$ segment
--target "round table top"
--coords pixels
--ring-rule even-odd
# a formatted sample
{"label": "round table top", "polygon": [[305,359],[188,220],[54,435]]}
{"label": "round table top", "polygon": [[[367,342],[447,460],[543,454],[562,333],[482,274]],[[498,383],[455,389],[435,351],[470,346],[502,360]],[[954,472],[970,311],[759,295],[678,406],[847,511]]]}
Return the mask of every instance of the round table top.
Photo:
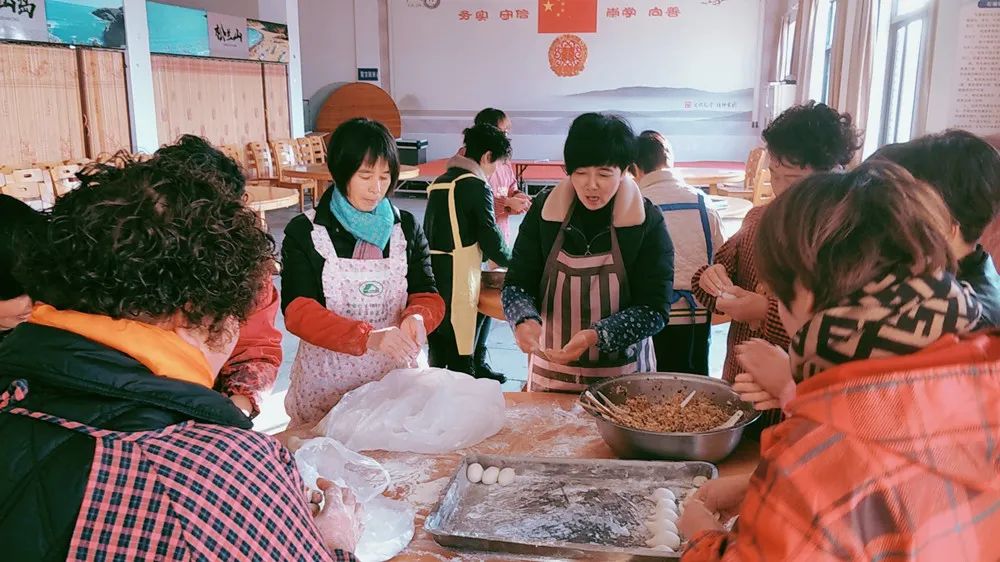
{"label": "round table top", "polygon": [[752,201],[744,198],[712,195],[708,198],[711,205],[719,214],[722,219],[742,219],[753,207]]}
{"label": "round table top", "polygon": [[263,212],[290,207],[299,204],[299,190],[267,186],[251,185],[245,189],[248,196],[247,205],[252,209],[258,212]]}
{"label": "round table top", "polygon": [[744,181],[745,177],[745,171],[717,168],[702,168],[680,167],[678,171],[689,185],[700,186],[727,183],[738,183]]}
{"label": "round table top", "polygon": [[[409,501],[417,510],[414,537],[406,549],[393,560],[417,562],[457,559],[462,553],[438,545],[424,528],[424,521],[440,500],[452,476],[466,454],[507,455],[513,456],[611,459],[616,458],[603,440],[592,417],[576,404],[578,395],[534,392],[505,393],[506,407],[504,428],[492,437],[466,450],[440,455],[427,455],[378,451],[363,453],[374,458],[390,473],[391,483],[386,495],[392,498]],[[726,459],[717,465],[721,476],[752,473],[758,464],[760,446],[756,441],[746,440]],[[498,553],[476,553],[471,557],[481,561],[524,560],[523,556]],[[288,437],[308,438],[312,436],[307,430],[278,435],[280,441],[289,442]]]}
{"label": "round table top", "polygon": [[[310,164],[286,168],[281,171],[283,175],[290,178],[314,180],[332,182],[332,177],[326,164]],[[419,167],[407,165],[400,165],[399,181],[404,181],[413,179],[419,176]]]}

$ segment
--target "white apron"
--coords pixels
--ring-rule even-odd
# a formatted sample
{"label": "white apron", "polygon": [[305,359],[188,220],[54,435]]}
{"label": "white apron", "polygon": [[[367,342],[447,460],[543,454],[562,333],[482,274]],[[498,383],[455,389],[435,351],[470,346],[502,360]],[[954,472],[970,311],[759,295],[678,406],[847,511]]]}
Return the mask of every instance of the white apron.
{"label": "white apron", "polygon": [[[344,259],[337,255],[326,227],[313,223],[312,238],[315,249],[325,261],[322,273],[322,285],[327,309],[342,317],[369,323],[376,329],[399,326],[408,299],[406,239],[399,224],[395,225],[391,236],[389,258],[372,260]],[[292,366],[290,386],[285,399],[285,408],[291,419],[289,427],[313,425],[321,420],[344,394],[368,382],[379,380],[390,371],[405,366],[379,351],[369,350],[361,357],[335,352],[301,340]],[[315,210],[305,212],[310,221],[314,221]]]}

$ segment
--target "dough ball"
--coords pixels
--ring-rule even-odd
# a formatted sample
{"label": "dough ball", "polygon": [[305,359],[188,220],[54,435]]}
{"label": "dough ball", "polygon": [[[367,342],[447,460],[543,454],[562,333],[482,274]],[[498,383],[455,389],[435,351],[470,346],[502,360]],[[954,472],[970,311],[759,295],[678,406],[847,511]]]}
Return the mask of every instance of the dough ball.
{"label": "dough ball", "polygon": [[709,478],[708,478],[704,476],[700,475],[693,478],[693,482],[694,486],[699,487],[703,486],[704,484],[708,482]]}
{"label": "dough ball", "polygon": [[508,467],[500,470],[497,481],[501,486],[505,486],[510,484],[514,482],[515,476],[515,470]]}
{"label": "dough ball", "polygon": [[677,504],[671,501],[658,502],[655,512],[659,518],[669,517],[676,520],[678,513]]}
{"label": "dough ball", "polygon": [[671,553],[669,554],[675,553],[675,550],[664,545],[653,545],[651,548],[658,551],[665,553]]}
{"label": "dough ball", "polygon": [[467,477],[470,482],[475,484],[481,482],[484,472],[484,468],[478,463],[474,463],[469,465],[467,471]]}
{"label": "dough ball", "polygon": [[652,495],[653,499],[659,502],[661,501],[668,500],[672,501],[677,499],[676,498],[675,494],[670,490],[666,488],[657,488]]}
{"label": "dough ball", "polygon": [[483,473],[481,482],[486,485],[492,485],[496,484],[499,475],[500,469],[496,467],[488,467]]}
{"label": "dough ball", "polygon": [[668,519],[661,519],[657,521],[657,528],[653,531],[658,534],[664,532],[670,532],[679,535],[679,531],[676,525],[675,521]]}
{"label": "dough ball", "polygon": [[666,530],[662,530],[658,533],[650,540],[658,546],[662,545],[672,549],[677,549],[680,545],[680,537],[675,533]]}

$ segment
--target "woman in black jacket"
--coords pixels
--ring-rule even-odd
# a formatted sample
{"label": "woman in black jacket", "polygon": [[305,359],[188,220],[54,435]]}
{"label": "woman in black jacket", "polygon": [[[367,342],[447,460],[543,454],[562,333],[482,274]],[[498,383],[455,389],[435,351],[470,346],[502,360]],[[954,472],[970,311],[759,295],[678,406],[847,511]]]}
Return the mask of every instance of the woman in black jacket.
{"label": "woman in black jacket", "polygon": [[563,148],[568,178],[550,191],[537,197],[520,228],[502,295],[504,311],[520,348],[530,355],[529,390],[579,392],[592,383],[611,376],[655,370],[655,359],[650,338],[664,328],[669,317],[673,278],[673,248],[661,212],[640,194],[637,184],[624,173],[633,162],[635,137],[630,125],[620,117],[591,113],[576,118]]}
{"label": "woman in black jacket", "polygon": [[391,370],[413,364],[425,339],[441,322],[445,306],[435,287],[427,241],[414,216],[395,207],[389,200],[399,175],[399,160],[395,141],[383,124],[359,117],[340,125],[330,139],[327,161],[335,186],[325,192],[315,209],[293,219],[286,228],[282,251],[282,304],[287,330],[301,338],[285,403],[292,427],[315,424],[334,406],[343,394],[365,383],[380,379]]}
{"label": "woman in black jacket", "polygon": [[33,229],[44,225],[45,217],[24,202],[7,195],[0,194],[0,341],[18,324],[27,320],[30,314],[32,302],[23,287],[14,277],[14,259],[19,236],[29,229]]}

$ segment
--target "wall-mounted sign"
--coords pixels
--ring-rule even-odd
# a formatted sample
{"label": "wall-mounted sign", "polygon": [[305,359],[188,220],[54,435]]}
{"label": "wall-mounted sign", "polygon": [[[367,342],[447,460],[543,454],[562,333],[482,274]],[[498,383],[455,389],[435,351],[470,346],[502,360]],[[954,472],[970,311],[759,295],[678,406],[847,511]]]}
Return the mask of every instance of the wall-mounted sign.
{"label": "wall-mounted sign", "polygon": [[248,31],[248,40],[250,48],[249,58],[256,60],[287,63],[289,59],[289,46],[288,29],[286,25],[256,20],[247,19]]}
{"label": "wall-mounted sign", "polygon": [[358,68],[358,75],[357,77],[358,81],[371,81],[376,82],[380,80],[378,76],[379,72],[379,68]]}
{"label": "wall-mounted sign", "polygon": [[30,41],[48,41],[48,36],[46,14],[44,0],[0,0],[0,38]]}
{"label": "wall-mounted sign", "polygon": [[244,59],[249,58],[249,48],[247,24],[246,18],[209,12],[207,16],[210,53],[212,57],[237,58]]}

